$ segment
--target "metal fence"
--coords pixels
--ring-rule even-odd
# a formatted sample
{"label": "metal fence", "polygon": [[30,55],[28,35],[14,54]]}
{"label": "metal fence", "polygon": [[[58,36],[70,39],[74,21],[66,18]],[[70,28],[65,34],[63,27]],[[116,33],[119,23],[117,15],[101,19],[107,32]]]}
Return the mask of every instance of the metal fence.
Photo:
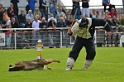
{"label": "metal fence", "polygon": [[[36,47],[37,41],[39,39],[43,40],[42,41],[42,45],[43,43],[44,47],[53,47],[51,46],[58,48],[67,47],[71,47],[73,44],[75,40],[75,37],[77,36],[71,36],[73,37],[68,36],[67,31],[70,28],[64,27],[62,28],[56,28],[56,30],[55,30],[51,28],[42,29],[26,28],[16,28],[4,29],[0,29],[0,47],[1,49],[5,49],[8,48],[8,43],[9,45],[8,41],[8,39],[10,43],[9,49],[10,48],[14,49],[23,48],[32,48]],[[113,30],[113,33],[111,37],[107,36],[106,33],[103,28],[98,28],[100,27],[96,28],[96,32],[94,36],[94,41],[97,46],[100,42],[102,46],[119,46],[120,39],[121,35],[123,35],[124,33],[123,32],[119,32],[115,30]],[[8,32],[1,32],[4,31],[8,31],[6,30],[11,30],[11,32],[7,33]],[[8,36],[8,35],[9,34],[11,35],[10,40]],[[39,35],[37,34],[34,33],[39,33]],[[34,30],[36,31],[33,31]]]}
{"label": "metal fence", "polygon": [[[95,42],[98,47],[105,46],[109,47],[109,46],[113,47],[111,46],[119,47],[117,46],[123,47],[119,45],[122,45],[122,42],[124,42],[124,40],[121,39],[121,38],[124,34],[124,30],[118,28],[120,27],[116,26],[111,26],[111,29],[112,35],[110,36],[107,35],[106,32],[103,27],[97,27],[96,29],[95,38]],[[123,41],[120,41],[121,40]],[[120,42],[121,42],[121,43],[120,44]]]}
{"label": "metal fence", "polygon": [[[44,47],[50,47],[53,46],[59,48],[60,47],[61,48],[61,47],[64,47],[64,46],[67,47],[70,46],[72,44],[71,40],[70,40],[71,38],[67,35],[67,30],[69,29],[67,27],[63,27],[63,28],[56,28],[56,30],[53,29],[52,28],[47,28],[47,29],[34,29],[34,28],[10,28],[10,29],[0,29],[1,32],[0,32],[0,38],[5,41],[0,41],[1,42],[0,45],[2,49],[7,47],[7,38],[8,36],[7,35],[8,35],[8,33],[7,32],[2,32],[2,31],[8,31],[8,30],[11,30],[11,32],[9,34],[11,34],[11,37],[10,37],[11,38],[11,44],[10,45],[11,48],[17,49],[17,48],[32,48],[32,47],[35,47],[38,39],[41,39],[44,46]],[[39,35],[34,33],[39,33]],[[5,44],[3,45],[2,42]],[[4,35],[5,35],[5,38],[4,38]],[[4,38],[4,39],[1,38]],[[34,30],[36,30],[34,31]],[[2,36],[3,36],[3,37]]]}

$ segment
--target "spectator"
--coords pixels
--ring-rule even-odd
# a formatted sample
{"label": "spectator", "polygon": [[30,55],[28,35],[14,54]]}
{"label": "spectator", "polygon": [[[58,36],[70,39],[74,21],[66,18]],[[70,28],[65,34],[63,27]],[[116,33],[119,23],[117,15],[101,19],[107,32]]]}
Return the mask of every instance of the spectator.
{"label": "spectator", "polygon": [[[66,18],[65,14],[60,14],[60,19],[62,17],[65,23],[66,20]],[[59,18],[59,20],[58,23],[60,20]]]}
{"label": "spectator", "polygon": [[7,13],[10,18],[16,16],[14,9],[13,4],[11,3],[9,8],[7,9]]}
{"label": "spectator", "polygon": [[114,8],[116,12],[116,10],[115,5],[111,4],[110,4],[108,9],[109,13],[113,7]]}
{"label": "spectator", "polygon": [[33,14],[35,10],[35,3],[38,1],[36,0],[27,0],[29,6],[32,11]]}
{"label": "spectator", "polygon": [[[60,21],[58,22],[57,23],[57,28],[65,28],[66,26],[66,25],[65,21],[63,17],[60,17]],[[56,38],[56,47],[59,48],[60,48],[60,33],[58,32],[55,34],[57,35]]]}
{"label": "spectator", "polygon": [[103,19],[107,19],[109,14],[109,11],[107,9],[104,14],[104,15]]}
{"label": "spectator", "polygon": [[[6,29],[6,23],[8,18],[9,20],[9,18],[6,12],[2,14],[4,15],[2,16],[3,18],[2,22],[0,23],[2,23],[1,26],[3,29]],[[3,32],[6,32],[6,30],[3,30]]]}
{"label": "spectator", "polygon": [[[56,30],[56,23],[54,19],[54,17],[52,18],[51,19],[48,23],[48,28],[54,28],[52,29]],[[54,46],[53,37],[53,33],[51,31],[49,34],[49,42],[50,40],[49,44],[49,48],[53,48]]]}
{"label": "spectator", "polygon": [[[10,48],[11,44],[11,40],[12,36],[11,38],[12,34],[12,30],[7,30],[6,34],[7,36],[6,35],[7,39],[7,47]],[[11,21],[8,19],[7,18],[6,28],[11,28]]]}
{"label": "spectator", "polygon": [[11,3],[13,3],[15,14],[18,18],[18,6],[19,0],[11,0]]}
{"label": "spectator", "polygon": [[17,22],[16,21],[15,17],[12,17],[11,20],[11,24],[12,28],[19,28],[19,26]]}
{"label": "spectator", "polygon": [[[25,25],[25,28],[32,28],[32,23],[31,18],[27,18]],[[31,37],[32,33],[31,35],[31,30],[25,30],[24,35],[26,38],[26,39],[30,40],[32,36]]]}
{"label": "spectator", "polygon": [[110,0],[102,0],[102,4],[104,7],[104,13],[107,9],[105,8],[108,6],[110,6]]}
{"label": "spectator", "polygon": [[25,28],[32,28],[32,22],[30,17],[28,18],[27,18],[25,26]]}
{"label": "spectator", "polygon": [[58,22],[57,23],[57,27],[66,27],[66,25],[65,21],[63,17],[60,17],[60,21]]}
{"label": "spectator", "polygon": [[80,19],[80,2],[79,4],[80,0],[72,0],[73,7],[72,10],[71,15],[74,16],[75,14],[76,9],[77,11],[75,19]]}
{"label": "spectator", "polygon": [[57,12],[57,16],[56,16],[58,23],[60,19],[60,15],[63,15],[64,18],[66,18],[65,14],[62,10],[62,7],[59,7]]}
{"label": "spectator", "polygon": [[68,21],[67,19],[66,26],[67,27],[72,27],[73,24],[72,24],[74,20],[71,16]]}
{"label": "spectator", "polygon": [[39,8],[42,15],[45,16],[46,20],[48,18],[47,15],[48,15],[46,7],[47,7],[47,5],[46,0],[39,0]]}
{"label": "spectator", "polygon": [[27,4],[25,8],[26,11],[26,15],[30,9],[31,10],[29,5]]}
{"label": "spectator", "polygon": [[100,15],[101,15],[100,18],[101,19],[105,19],[105,12],[103,10]]}
{"label": "spectator", "polygon": [[[3,21],[4,21],[2,25],[2,28],[11,28],[11,23],[10,19],[7,14],[6,11],[3,15]],[[11,42],[11,38],[12,34],[11,30],[7,30],[3,32],[6,32],[6,37],[7,45],[6,43],[7,48],[10,48]]]}
{"label": "spectator", "polygon": [[91,18],[97,18],[97,14],[95,9],[92,9],[91,16]]}
{"label": "spectator", "polygon": [[112,19],[113,25],[113,26],[117,26],[121,24],[120,23],[116,17],[114,15],[113,21]]}
{"label": "spectator", "polygon": [[[46,17],[43,17],[40,24],[40,28],[42,28],[46,29],[47,27],[47,22],[45,18]],[[43,41],[42,45],[45,41],[47,36],[47,34],[46,30],[40,29],[43,31],[42,34],[42,43]]]}
{"label": "spectator", "polygon": [[8,15],[6,9],[3,14],[4,17],[5,15],[6,19],[10,19],[10,17]]}
{"label": "spectator", "polygon": [[111,11],[109,12],[109,16],[110,14],[113,19],[114,15],[117,19],[117,11],[116,13],[115,8],[111,8]]}
{"label": "spectator", "polygon": [[124,17],[124,13],[123,15],[122,13],[121,18]]}
{"label": "spectator", "polygon": [[102,13],[97,10],[96,13],[97,18],[102,18]]}
{"label": "spectator", "polygon": [[35,47],[37,43],[37,39],[36,38],[38,34],[38,39],[41,39],[40,33],[38,29],[41,22],[42,21],[38,20],[38,16],[36,16],[35,15],[34,20],[32,23],[32,28],[35,28],[33,32],[34,32],[34,45]]}
{"label": "spectator", "polygon": [[25,27],[26,19],[25,11],[23,10],[21,10],[21,14],[18,16],[19,24],[20,27],[23,28]]}
{"label": "spectator", "polygon": [[43,17],[41,23],[40,24],[40,28],[47,28],[47,23],[45,17]]}
{"label": "spectator", "polygon": [[32,10],[29,10],[27,15],[26,16],[26,21],[27,19],[27,18],[31,18],[31,21],[35,20],[34,19],[34,17],[32,13]]}
{"label": "spectator", "polygon": [[40,10],[39,12],[39,8],[35,8],[34,16],[38,16],[38,19],[41,19],[41,15],[42,17]]}
{"label": "spectator", "polygon": [[2,4],[0,4],[0,22],[2,22],[3,18],[4,9]]}
{"label": "spectator", "polygon": [[57,2],[52,1],[50,5],[50,14],[51,12],[54,16],[55,17],[57,13]]}
{"label": "spectator", "polygon": [[87,14],[87,17],[90,17],[89,6],[89,1],[91,0],[82,0],[82,17],[85,17]]}
{"label": "spectator", "polygon": [[111,27],[113,24],[112,18],[111,15],[108,15],[106,19],[106,20]]}
{"label": "spectator", "polygon": [[57,25],[57,20],[51,12],[49,19],[48,17],[48,23],[53,17],[55,22]]}

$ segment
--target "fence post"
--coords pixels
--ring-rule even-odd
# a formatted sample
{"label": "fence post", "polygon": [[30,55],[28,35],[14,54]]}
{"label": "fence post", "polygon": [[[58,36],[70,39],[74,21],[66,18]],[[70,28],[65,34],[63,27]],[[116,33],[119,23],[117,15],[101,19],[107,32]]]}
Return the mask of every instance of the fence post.
{"label": "fence post", "polygon": [[60,48],[62,48],[62,30],[60,28]]}
{"label": "fence post", "polygon": [[17,47],[16,40],[17,42],[16,34],[17,36],[16,31],[16,29],[14,34],[15,38],[15,51]]}

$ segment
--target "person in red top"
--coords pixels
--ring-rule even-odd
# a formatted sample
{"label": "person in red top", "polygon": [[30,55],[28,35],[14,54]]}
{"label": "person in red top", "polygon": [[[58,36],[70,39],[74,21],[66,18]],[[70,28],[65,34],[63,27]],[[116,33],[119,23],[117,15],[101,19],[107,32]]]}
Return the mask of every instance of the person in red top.
{"label": "person in red top", "polygon": [[117,11],[116,13],[115,8],[111,8],[111,12],[109,12],[109,16],[110,14],[113,19],[114,15],[117,19]]}

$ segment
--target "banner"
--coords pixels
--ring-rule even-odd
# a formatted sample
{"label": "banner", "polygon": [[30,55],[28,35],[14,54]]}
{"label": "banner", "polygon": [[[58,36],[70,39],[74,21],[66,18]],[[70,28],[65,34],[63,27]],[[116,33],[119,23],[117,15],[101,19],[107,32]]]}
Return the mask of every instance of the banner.
{"label": "banner", "polygon": [[5,33],[0,33],[0,46],[5,46]]}

